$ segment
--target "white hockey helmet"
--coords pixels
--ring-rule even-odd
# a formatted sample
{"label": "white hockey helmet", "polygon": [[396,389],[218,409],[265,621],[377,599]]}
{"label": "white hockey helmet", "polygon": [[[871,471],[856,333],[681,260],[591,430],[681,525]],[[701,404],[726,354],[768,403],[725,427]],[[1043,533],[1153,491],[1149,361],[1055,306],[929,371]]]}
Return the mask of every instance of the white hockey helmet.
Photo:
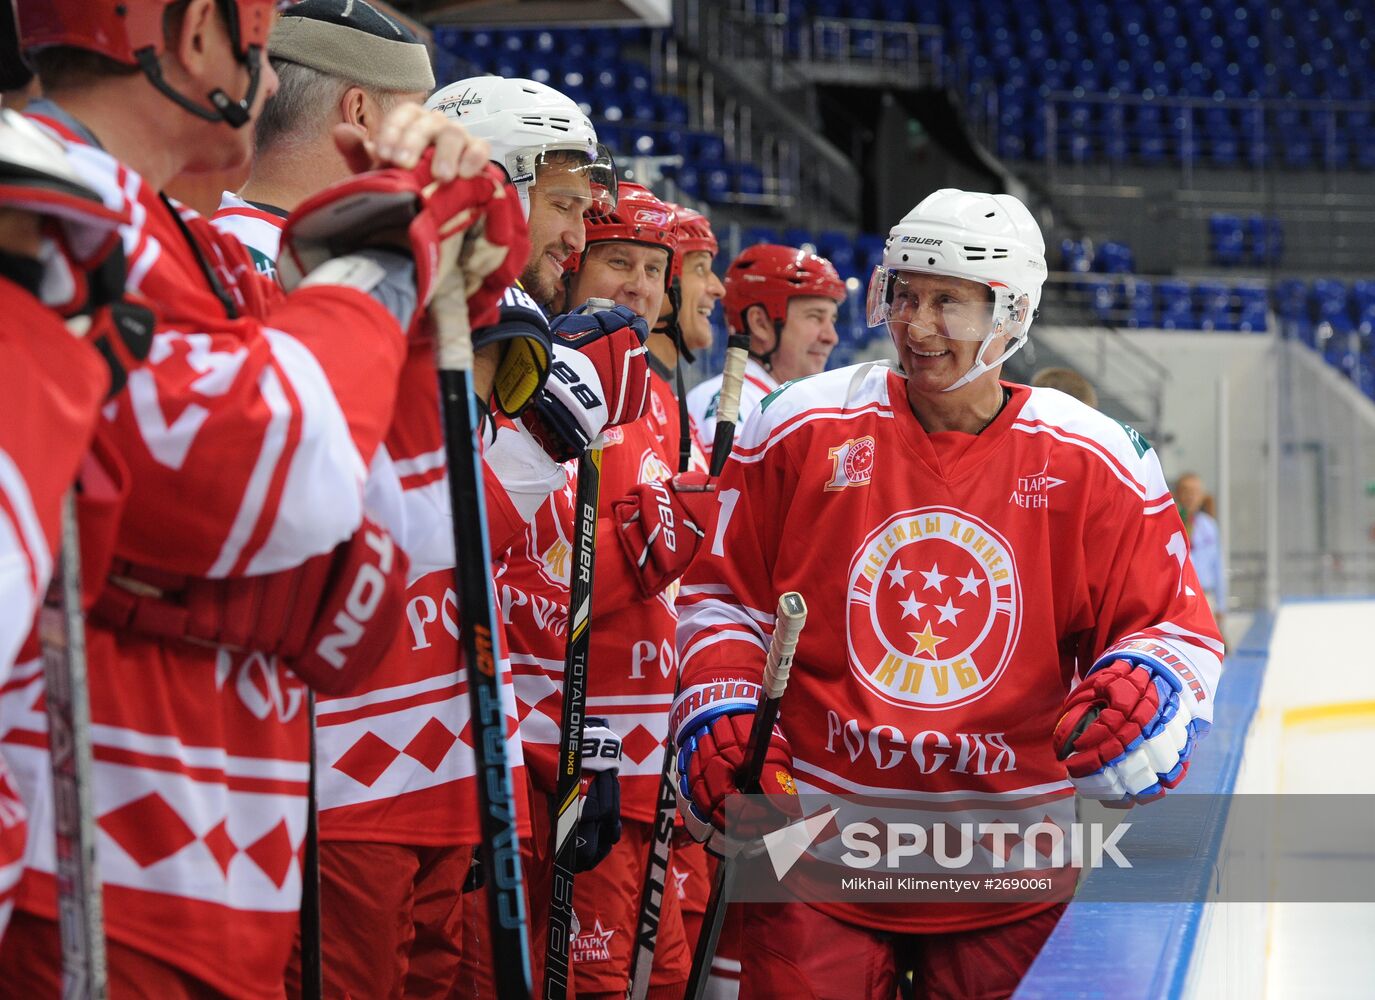
{"label": "white hockey helmet", "polygon": [[592,123],[573,100],[547,85],[526,79],[480,76],[455,82],[435,92],[425,103],[427,109],[438,110],[455,119],[472,134],[485,139],[491,144],[493,161],[501,165],[518,192],[524,212],[529,215],[529,188],[537,183],[545,155],[559,150],[582,154],[585,164],[581,169],[591,185],[591,197],[579,189],[565,193],[587,200],[587,211],[606,212],[616,207],[616,171],[610,152],[599,143]]}
{"label": "white hockey helmet", "polygon": [[[1022,201],[1012,195],[979,193],[947,188],[931,193],[890,230],[881,263],[874,267],[868,290],[867,319],[871,328],[902,320],[906,274],[930,274],[971,280],[987,286],[992,291],[987,308],[974,312],[966,305],[945,314],[939,334],[948,338],[982,341],[974,367],[944,391],[955,390],[1003,363],[1025,344],[1047,274],[1044,239],[1037,223]],[[992,361],[984,361],[985,350],[1001,334],[1011,338],[1001,355]]]}

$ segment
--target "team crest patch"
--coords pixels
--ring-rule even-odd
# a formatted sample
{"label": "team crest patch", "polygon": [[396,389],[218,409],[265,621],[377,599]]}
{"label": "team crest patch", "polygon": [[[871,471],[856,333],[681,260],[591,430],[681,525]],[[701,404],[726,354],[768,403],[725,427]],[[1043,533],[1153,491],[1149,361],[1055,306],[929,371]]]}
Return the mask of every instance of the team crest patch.
{"label": "team crest patch", "polygon": [[777,783],[785,794],[794,795],[798,795],[794,780],[790,773],[780,770],[775,773]]}
{"label": "team crest patch", "polygon": [[654,419],[661,424],[666,424],[668,421],[664,406],[659,396],[655,393],[650,393],[650,399],[651,409]]}
{"label": "team crest patch", "polygon": [[875,443],[872,435],[855,439],[851,439],[829,450],[829,454],[832,464],[832,474],[824,489],[829,492],[839,491],[851,486],[867,485],[871,481],[874,464],[875,450]]}
{"label": "team crest patch", "polygon": [[872,532],[853,557],[848,582],[847,619],[847,652],[850,669],[864,686],[894,705],[942,710],[979,699],[995,684],[1009,663],[1020,631],[1022,608],[1019,577],[1011,548],[1003,537],[979,519],[956,509],[932,506],[898,513]]}
{"label": "team crest patch", "polygon": [[580,933],[574,938],[571,949],[573,962],[605,962],[611,959],[609,941],[616,932],[617,928],[603,929],[599,919],[595,918],[593,927]]}

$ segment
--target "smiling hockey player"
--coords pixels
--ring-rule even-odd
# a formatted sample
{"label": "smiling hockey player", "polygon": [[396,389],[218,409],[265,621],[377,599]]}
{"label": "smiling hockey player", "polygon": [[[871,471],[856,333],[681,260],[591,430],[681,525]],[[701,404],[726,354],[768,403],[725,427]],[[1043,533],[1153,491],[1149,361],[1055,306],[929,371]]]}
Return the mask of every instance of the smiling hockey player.
{"label": "smiling hockey player", "polygon": [[[767,398],[742,437],[718,484],[719,518],[711,540],[682,583],[678,643],[685,677],[671,722],[680,750],[680,806],[703,835],[722,821],[757,700],[718,680],[759,681],[778,593],[798,589],[811,606],[765,769],[765,791],[885,794],[948,798],[970,793],[1068,803],[1074,791],[1124,804],[1149,800],[1179,783],[1211,718],[1223,649],[1188,557],[1185,536],[1153,450],[1135,432],[1062,394],[998,381],[1001,364],[1025,342],[1046,275],[1043,238],[1028,210],[1016,198],[946,189],[931,194],[893,228],[869,289],[869,324],[888,325],[901,368],[872,364],[830,372],[786,386]],[[918,997],[1008,997],[1050,932],[1063,905],[1053,899],[1014,903],[874,905],[856,901],[747,905],[741,995],[753,998],[893,996],[904,971],[913,970]]]}

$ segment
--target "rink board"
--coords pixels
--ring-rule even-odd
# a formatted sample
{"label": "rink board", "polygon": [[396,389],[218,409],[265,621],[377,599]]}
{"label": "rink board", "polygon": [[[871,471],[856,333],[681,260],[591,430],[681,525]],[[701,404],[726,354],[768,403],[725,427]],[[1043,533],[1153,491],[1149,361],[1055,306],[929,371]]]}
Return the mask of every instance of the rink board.
{"label": "rink board", "polygon": [[[1073,902],[1017,992],[1016,998],[1107,998],[1123,1000],[1199,997],[1336,998],[1370,996],[1375,976],[1375,904],[1228,903],[1126,904]],[[1186,781],[1191,793],[1375,793],[1369,760],[1375,759],[1375,658],[1362,640],[1375,620],[1375,601],[1287,601],[1276,616],[1260,615],[1229,656],[1215,711],[1215,724]],[[1217,857],[1228,856],[1225,815],[1209,838]],[[1225,881],[1225,865],[1215,875]]]}

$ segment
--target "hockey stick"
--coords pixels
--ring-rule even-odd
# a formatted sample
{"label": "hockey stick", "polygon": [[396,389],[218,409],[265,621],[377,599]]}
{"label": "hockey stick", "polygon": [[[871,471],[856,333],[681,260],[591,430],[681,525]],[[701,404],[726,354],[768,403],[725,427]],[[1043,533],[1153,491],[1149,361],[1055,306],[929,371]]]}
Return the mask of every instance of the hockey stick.
{"label": "hockey stick", "polygon": [[525,906],[511,774],[506,755],[507,736],[495,642],[497,627],[483,484],[484,468],[480,442],[480,428],[473,379],[473,354],[463,284],[453,281],[430,308],[436,324],[438,378],[443,412],[445,447],[455,555],[455,576],[461,615],[460,637],[470,699],[473,750],[475,758],[482,835],[481,856],[489,881],[487,897],[492,938],[492,968],[498,1000],[527,1000],[531,986]]}
{"label": "hockey stick", "polygon": [[[568,630],[566,646],[558,769],[552,805],[551,854],[553,868],[545,959],[543,1000],[562,1000],[567,994],[574,915],[573,898],[576,831],[581,809],[580,795],[582,746],[585,718],[588,656],[590,651],[592,591],[603,440],[600,436],[581,456],[578,463],[573,554],[573,575],[570,585]],[[611,299],[588,299],[589,311],[598,312],[615,307]]]}
{"label": "hockey stick", "polygon": [[307,687],[305,702],[307,716],[309,761],[307,799],[307,824],[302,867],[302,894],[299,921],[301,940],[300,952],[301,1000],[320,1000],[324,996],[321,927],[320,871],[319,857],[315,701],[314,692]]}
{"label": "hockey stick", "polygon": [[710,474],[714,477],[719,476],[733,447],[749,344],[748,335],[732,334],[728,339],[720,397],[717,409],[717,419],[710,465]]}
{"label": "hockey stick", "polygon": [[59,574],[40,613],[40,636],[43,646],[45,691],[54,802],[55,859],[62,961],[62,997],[67,1000],[104,1000],[107,994],[105,945],[101,884],[96,864],[96,832],[91,789],[92,755],[85,630],[81,612],[81,580],[79,538],[74,494],[69,492],[63,501]]}
{"label": "hockey stick", "polygon": [[[781,700],[786,688],[797,642],[807,616],[806,603],[797,592],[787,592],[779,598],[775,627],[764,670],[761,695],[746,748],[744,765],[739,773],[738,787],[746,794],[760,793],[760,779]],[[725,915],[734,869],[734,858],[721,858],[718,864],[695,953],[684,1000],[701,1000],[705,991]]]}
{"label": "hockey stick", "polygon": [[[673,748],[670,740],[666,747],[659,789],[653,835],[639,902],[631,975],[627,991],[627,1000],[644,1000],[648,991],[660,920],[664,892],[668,877],[670,852],[676,806],[676,793],[671,776]],[[733,333],[728,341],[711,463],[710,476],[719,476],[733,446],[749,338]]]}

